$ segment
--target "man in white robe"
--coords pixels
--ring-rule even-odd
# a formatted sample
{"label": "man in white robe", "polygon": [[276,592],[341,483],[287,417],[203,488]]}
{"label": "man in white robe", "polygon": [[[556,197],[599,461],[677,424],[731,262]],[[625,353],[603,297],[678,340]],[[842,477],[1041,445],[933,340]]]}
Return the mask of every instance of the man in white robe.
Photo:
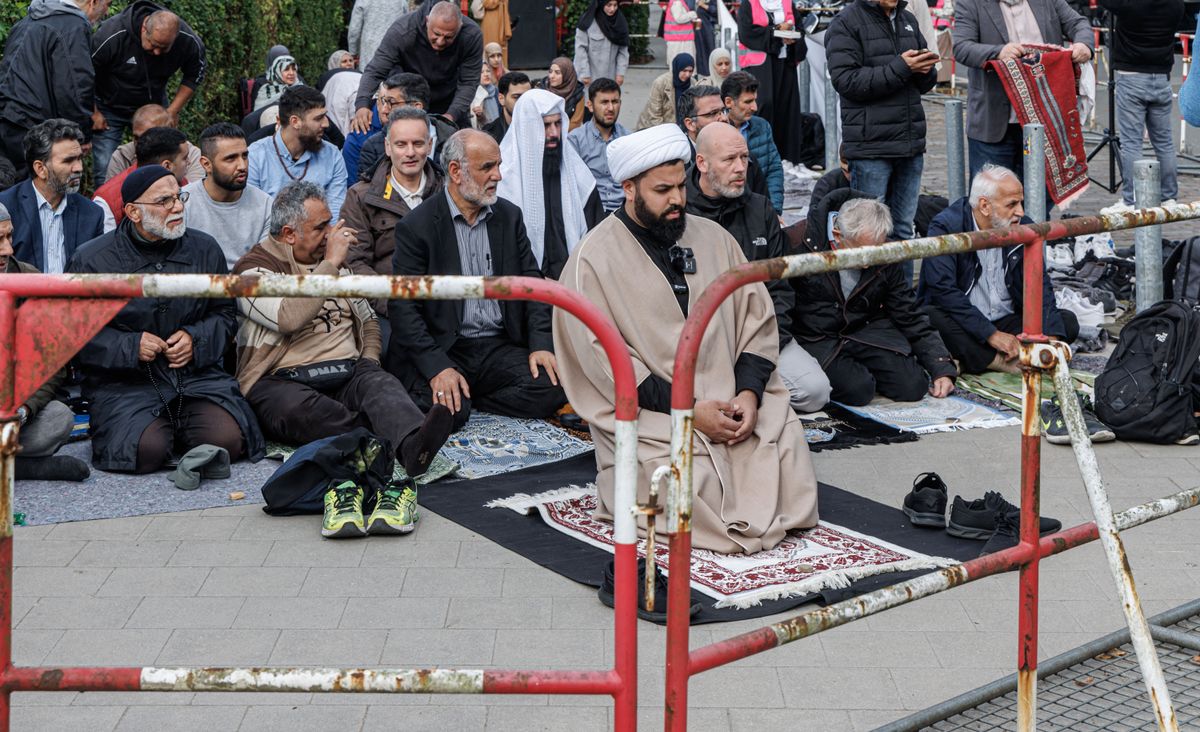
{"label": "man in white robe", "polygon": [[[639,499],[645,500],[653,470],[670,462],[670,393],[674,353],[689,309],[717,275],[746,260],[737,243],[718,223],[686,214],[686,161],[690,156],[690,143],[675,124],[653,127],[613,141],[607,151],[613,178],[622,182],[626,203],[584,237],[567,262],[559,281],[597,304],[622,332],[633,358],[639,398]],[[696,370],[692,533],[694,546],[724,553],[753,553],[775,547],[788,531],[817,524],[816,482],[801,424],[789,405],[789,393],[774,368],[778,358],[777,328],[771,299],[762,283],[741,288],[723,303],[707,329]],[[554,337],[560,377],[575,410],[589,422],[596,449],[600,518],[612,518],[615,420],[613,383],[608,362],[595,337],[574,318],[555,310]]]}

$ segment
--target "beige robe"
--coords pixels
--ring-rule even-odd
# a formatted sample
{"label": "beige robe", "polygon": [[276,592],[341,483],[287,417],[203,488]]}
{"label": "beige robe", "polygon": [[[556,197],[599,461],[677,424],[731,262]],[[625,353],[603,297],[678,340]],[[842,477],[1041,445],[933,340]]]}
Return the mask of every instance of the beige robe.
{"label": "beige robe", "polygon": [[[816,482],[801,423],[789,406],[787,390],[777,373],[772,375],[764,392],[754,435],[738,445],[711,444],[697,429],[694,440],[692,545],[724,553],[751,553],[775,547],[790,529],[813,527],[817,523]],[[685,321],[670,286],[631,233],[616,216],[609,216],[585,236],[569,259],[559,282],[587,297],[611,318],[628,343],[639,385],[651,373],[670,382],[675,351]],[[611,519],[613,510],[615,407],[610,365],[596,338],[575,318],[555,308],[554,338],[560,378],[574,409],[590,423],[598,468],[599,518]],[[762,283],[741,288],[725,301],[709,326],[699,356],[695,391],[697,400],[733,398],[734,364],[739,354],[747,351],[778,362],[778,337],[772,302]],[[690,310],[707,285],[719,274],[746,260],[733,238],[715,222],[689,215],[681,246],[694,248],[698,274],[688,275]],[[642,409],[638,418],[639,502],[647,498],[651,474],[660,466],[670,464],[670,415]]]}

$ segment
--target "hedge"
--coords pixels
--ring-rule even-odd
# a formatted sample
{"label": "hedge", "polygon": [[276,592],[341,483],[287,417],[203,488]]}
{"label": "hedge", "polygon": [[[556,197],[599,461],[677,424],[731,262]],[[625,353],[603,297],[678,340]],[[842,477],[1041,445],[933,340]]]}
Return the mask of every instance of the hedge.
{"label": "hedge", "polygon": [[[622,4],[619,9],[626,17],[630,35],[630,49],[631,63],[644,57],[648,54],[649,38],[641,37],[649,32],[649,6],[645,4]],[[569,58],[574,58],[575,29],[580,17],[586,10],[592,0],[568,0],[566,8],[565,31],[560,47],[560,53]]]}
{"label": "hedge", "polygon": [[[351,0],[179,0],[168,0],[159,3],[179,14],[203,39],[207,49],[208,76],[187,107],[181,120],[181,129],[194,140],[206,125],[222,120],[240,122],[240,106],[237,88],[240,79],[264,73],[266,51],[272,44],[286,45],[296,58],[301,75],[313,83],[325,71],[327,58],[336,48],[344,48]],[[24,16],[28,0],[0,0],[0,45],[6,40],[11,25]],[[110,16],[128,5],[130,0],[115,0]]]}

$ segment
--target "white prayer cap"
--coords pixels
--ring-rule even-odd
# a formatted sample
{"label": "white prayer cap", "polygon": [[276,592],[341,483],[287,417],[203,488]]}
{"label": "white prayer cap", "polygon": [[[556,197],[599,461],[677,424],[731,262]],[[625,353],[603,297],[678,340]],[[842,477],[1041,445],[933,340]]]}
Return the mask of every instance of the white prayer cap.
{"label": "white prayer cap", "polygon": [[691,157],[692,150],[690,141],[677,125],[668,123],[648,128],[613,140],[607,147],[607,157],[610,173],[614,181],[621,182],[634,178],[644,172],[662,164],[679,160],[686,163]]}

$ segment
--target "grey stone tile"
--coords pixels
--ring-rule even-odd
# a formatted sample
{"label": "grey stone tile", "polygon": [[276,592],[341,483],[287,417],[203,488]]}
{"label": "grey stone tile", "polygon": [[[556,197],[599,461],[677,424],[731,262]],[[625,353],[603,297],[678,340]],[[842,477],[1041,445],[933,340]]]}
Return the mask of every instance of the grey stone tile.
{"label": "grey stone tile", "polygon": [[246,708],[239,706],[212,706],[204,707],[184,706],[163,708],[153,707],[137,707],[129,708],[116,727],[117,731],[130,730],[170,730],[174,732],[184,732],[188,730],[199,732],[210,732],[214,730],[228,730],[237,729],[246,713]]}
{"label": "grey stone tile", "polygon": [[345,598],[269,597],[246,598],[232,626],[238,628],[311,629],[316,630],[337,627],[347,602]]}
{"label": "grey stone tile", "polygon": [[321,540],[320,533],[321,517],[307,515],[303,516],[273,517],[260,512],[255,515],[244,516],[231,538],[238,540],[268,540],[311,539],[315,547]]}
{"label": "grey stone tile", "polygon": [[72,598],[42,598],[32,607],[21,621],[18,627],[24,629],[116,628],[123,627],[140,602],[140,598],[102,598],[74,597]]}
{"label": "grey stone tile", "polygon": [[361,559],[360,566],[401,568],[412,567],[454,567],[458,561],[460,542],[447,540],[431,540],[416,542],[407,541],[407,536],[391,539],[385,537],[367,542],[366,547]]}
{"label": "grey stone tile", "polygon": [[19,730],[87,730],[91,732],[101,732],[113,730],[124,712],[121,707],[92,708],[45,706],[14,706],[11,715],[12,728]]}
{"label": "grey stone tile", "polygon": [[[156,661],[157,665],[174,666],[203,666],[266,665],[277,640],[279,632],[274,630],[188,629],[174,629]],[[210,696],[206,692],[198,696]]]}
{"label": "grey stone tile", "polygon": [[46,656],[44,663],[50,665],[149,666],[153,664],[167,640],[170,631],[157,629],[126,630],[122,629],[67,630]]}
{"label": "grey stone tile", "polygon": [[780,682],[781,674],[772,668],[748,668],[720,667],[693,677],[689,686],[688,702],[690,707],[727,707],[731,701],[730,690],[736,689],[737,705],[755,708],[778,708],[784,706],[784,694]]}
{"label": "grey stone tile", "polygon": [[313,539],[309,538],[296,540],[276,540],[264,561],[263,566],[341,567],[357,567],[367,546],[366,541],[330,541],[320,544],[320,551],[314,551]]}
{"label": "grey stone tile", "polygon": [[398,597],[406,582],[406,573],[411,570],[379,567],[327,568],[319,567],[310,570],[300,594],[308,596],[357,597]]}
{"label": "grey stone tile", "polygon": [[869,732],[883,725],[902,718],[908,715],[910,711],[897,708],[892,710],[853,710],[849,712],[852,726],[848,728],[856,732]]}
{"label": "grey stone tile", "polygon": [[206,568],[171,567],[143,567],[139,568],[116,568],[96,593],[97,596],[194,596],[208,577],[210,569]]}
{"label": "grey stone tile", "polygon": [[63,567],[68,565],[85,545],[85,541],[45,541],[27,539],[13,541],[13,567]]}
{"label": "grey stone tile", "polygon": [[403,595],[414,597],[496,597],[500,595],[503,582],[503,576],[500,570],[482,569],[432,568],[411,568],[407,574]]}
{"label": "grey stone tile", "polygon": [[65,631],[59,630],[34,630],[18,629],[13,632],[13,663],[17,665],[41,665],[49,652],[62,636]]}
{"label": "grey stone tile", "polygon": [[202,596],[293,596],[298,594],[309,571],[303,568],[216,567],[211,572],[198,594]]}
{"label": "grey stone tile", "polygon": [[443,628],[449,603],[447,598],[369,598],[353,597],[348,600],[341,618],[340,628],[351,629],[400,628],[410,629]]}
{"label": "grey stone tile", "polygon": [[522,598],[453,598],[450,602],[449,613],[444,627],[451,628],[547,628],[551,626],[552,611],[550,601],[545,598],[528,599]]}
{"label": "grey stone tile", "polygon": [[45,539],[56,526],[51,524],[28,526],[14,525],[14,538],[18,541],[39,541]]}
{"label": "grey stone tile", "polygon": [[926,668],[917,673],[902,669],[892,669],[892,677],[904,707],[911,710],[920,710],[989,683],[1004,675],[992,669],[957,668],[953,669]]}
{"label": "grey stone tile", "polygon": [[143,599],[133,614],[125,624],[125,628],[230,628],[244,601],[241,597],[160,597],[150,596]]}
{"label": "grey stone tile", "polygon": [[408,667],[429,666],[452,667],[456,666],[468,668],[491,664],[495,646],[496,630],[423,630],[418,635],[403,629],[390,631],[379,663],[392,667]]}
{"label": "grey stone tile", "polygon": [[106,706],[139,707],[174,706],[182,707],[188,705],[197,694],[191,692],[89,692],[79,694],[71,703],[78,706]]}
{"label": "grey stone tile", "polygon": [[[481,706],[438,706],[408,707],[401,712],[382,706],[369,706],[363,728],[364,732],[393,732],[399,726],[411,732],[443,732],[450,730],[466,732],[486,729],[487,707]],[[403,722],[401,726],[398,715],[402,715]]]}
{"label": "grey stone tile", "polygon": [[495,651],[493,662],[503,668],[574,668],[597,667],[604,664],[605,654],[604,635],[602,631],[592,630],[502,630],[497,632]]}
{"label": "grey stone tile", "polygon": [[760,732],[764,730],[822,730],[833,732],[848,730],[851,726],[850,715],[848,711],[807,709],[802,711],[791,709],[774,709],[730,708],[728,714],[733,732]]}
{"label": "grey stone tile", "polygon": [[366,714],[366,707],[339,706],[335,707],[307,706],[301,707],[271,706],[269,707],[251,707],[244,718],[240,729],[249,732],[325,732],[331,730],[360,730]]}
{"label": "grey stone tile", "polygon": [[[247,502],[205,509],[199,512],[202,517],[221,516],[228,516],[259,517],[263,516],[261,501],[250,501],[248,496]],[[251,494],[256,498],[260,498],[259,495]]]}
{"label": "grey stone tile", "polygon": [[88,569],[69,567],[17,567],[13,574],[13,591],[15,595],[43,597],[68,597],[94,594],[109,576],[111,569]]}
{"label": "grey stone tile", "polygon": [[132,517],[63,523],[55,525],[43,538],[55,540],[101,540],[134,541],[151,522],[151,516],[140,517]]}
{"label": "grey stone tile", "polygon": [[80,694],[76,692],[14,692],[12,696],[12,708],[19,706],[69,706]]}
{"label": "grey stone tile", "polygon": [[179,543],[170,541],[89,541],[70,563],[74,567],[163,567]]}
{"label": "grey stone tile", "polygon": [[974,629],[974,625],[960,603],[956,592],[953,597],[945,595],[926,598],[891,609],[884,613],[873,615],[852,625],[860,629],[867,628],[873,631],[929,631],[951,630],[968,631]]}
{"label": "grey stone tile", "polygon": [[510,568],[496,571],[502,571],[504,576],[503,597],[570,597],[595,596],[595,588],[587,587],[541,567],[531,568]]}
{"label": "grey stone tile", "polygon": [[467,568],[531,568],[538,565],[516,553],[488,541],[463,542],[459,553],[457,566]]}
{"label": "grey stone tile", "polygon": [[821,633],[821,644],[830,665],[846,668],[861,667],[894,668],[923,668],[936,667],[939,662],[929,642],[921,633],[905,632],[854,632],[838,628],[833,632]]}
{"label": "grey stone tile", "polygon": [[372,666],[378,664],[387,636],[385,631],[359,630],[282,630],[269,661],[272,665],[314,665],[328,667],[351,667]]}
{"label": "grey stone tile", "polygon": [[192,540],[224,540],[231,539],[243,518],[234,516],[203,517],[188,513],[190,515],[176,516],[156,516],[141,534],[141,539]]}
{"label": "grey stone tile", "polygon": [[167,564],[171,566],[185,566],[206,567],[221,566],[226,567],[261,566],[274,542],[244,540],[246,541],[180,541],[175,551],[169,558]]}
{"label": "grey stone tile", "polygon": [[25,596],[14,596],[12,599],[12,607],[11,624],[14,628],[29,610],[38,603],[36,598]]}
{"label": "grey stone tile", "polygon": [[835,710],[876,709],[901,709],[900,698],[888,669],[861,669],[828,669],[816,674],[804,669],[779,669],[778,674],[786,706],[790,708]]}
{"label": "grey stone tile", "polygon": [[[192,702],[193,706],[235,706],[262,707],[277,706],[302,707],[314,702],[315,694],[302,693],[250,692],[205,692],[195,694]],[[323,697],[332,698],[336,696],[342,698],[347,698],[353,695],[322,694]]]}
{"label": "grey stone tile", "polygon": [[[729,711],[724,709],[700,708],[690,707],[687,712],[687,724],[689,732],[728,732],[732,729]],[[662,705],[656,706],[643,706],[638,708],[638,730],[655,730],[663,728],[664,712]],[[773,729],[793,729],[793,727],[784,726]],[[760,731],[773,728],[759,728]],[[795,723],[794,716],[791,724]]]}
{"label": "grey stone tile", "polygon": [[552,615],[552,627],[557,628],[599,629],[606,630],[611,629],[614,625],[613,610],[605,606],[594,597],[555,597],[551,599]]}
{"label": "grey stone tile", "polygon": [[966,633],[954,632],[939,633],[931,641],[941,666],[948,668],[998,668],[1011,670],[1015,662],[1017,646],[1017,638],[1010,632],[979,631]]}
{"label": "grey stone tile", "polygon": [[541,731],[552,732],[569,729],[573,732],[582,732],[586,730],[606,730],[608,725],[607,710],[572,707],[549,707],[492,707],[488,709],[487,728],[490,732],[508,730],[527,732]]}

